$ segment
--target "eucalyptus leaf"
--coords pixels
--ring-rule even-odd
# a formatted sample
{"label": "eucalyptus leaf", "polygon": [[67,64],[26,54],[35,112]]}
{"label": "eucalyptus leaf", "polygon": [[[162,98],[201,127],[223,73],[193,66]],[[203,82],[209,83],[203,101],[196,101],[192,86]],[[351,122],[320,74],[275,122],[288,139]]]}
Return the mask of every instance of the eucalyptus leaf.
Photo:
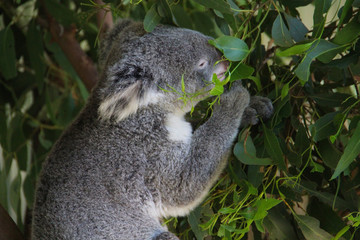
{"label": "eucalyptus leaf", "polygon": [[46,65],[44,63],[44,50],[42,37],[41,33],[37,28],[34,22],[32,22],[29,27],[27,34],[26,43],[31,65],[33,69],[35,72],[35,76],[39,91],[41,92],[43,88],[44,81],[43,81],[46,69]]}
{"label": "eucalyptus leaf", "polygon": [[254,73],[254,68],[242,63],[240,63],[235,67],[234,71],[231,71],[231,77],[230,82],[232,82],[236,80],[248,78]]}
{"label": "eucalyptus leaf", "polygon": [[324,139],[337,132],[335,131],[337,130],[333,122],[334,117],[339,113],[337,112],[331,112],[333,113],[328,113],[323,116],[317,120],[314,124],[310,126],[310,130],[312,134],[314,142],[315,140],[316,142]]}
{"label": "eucalyptus leaf", "polygon": [[210,95],[214,96],[218,96],[222,94],[224,92],[224,88],[223,85],[217,84],[219,85],[215,85],[212,89],[211,88]]}
{"label": "eucalyptus leaf", "polygon": [[153,31],[156,26],[160,23],[161,18],[156,9],[157,8],[157,4],[156,3],[152,5],[152,6],[146,14],[144,20],[144,29],[148,32],[149,32]]}
{"label": "eucalyptus leaf", "polygon": [[350,139],[348,145],[346,146],[343,154],[339,161],[331,178],[331,180],[336,178],[337,177],[348,168],[348,167],[355,159],[360,153],[360,122],[359,122],[353,135]]}
{"label": "eucalyptus leaf", "polygon": [[230,5],[226,2],[222,0],[193,0],[196,2],[204,6],[212,9],[217,10],[223,13],[232,13],[231,8],[230,10]]}
{"label": "eucalyptus leaf", "polygon": [[281,47],[289,47],[293,45],[294,43],[289,30],[284,21],[281,15],[279,14],[275,20],[272,27],[271,33],[272,37],[274,40],[275,44],[276,44]]}
{"label": "eucalyptus leaf", "polygon": [[310,43],[298,44],[293,46],[289,48],[282,50],[276,52],[276,55],[280,57],[286,57],[294,55],[303,54],[305,52],[312,46],[313,42],[308,42]]}
{"label": "eucalyptus leaf", "polygon": [[353,21],[349,23],[336,34],[333,40],[334,43],[339,45],[343,45],[352,43],[353,41],[357,39],[360,34],[360,23],[355,21]]}
{"label": "eucalyptus leaf", "polygon": [[278,210],[278,209],[279,204],[277,207],[270,209],[268,214],[264,219],[263,224],[267,231],[268,231],[270,239],[284,240],[295,239],[297,238],[294,231],[293,232],[293,227],[290,222],[290,218],[289,220],[282,212]]}
{"label": "eucalyptus leaf", "polygon": [[200,220],[201,216],[201,207],[198,207],[192,211],[189,215],[188,217],[188,221],[191,227],[191,228],[195,235],[197,239],[204,239],[204,238],[207,234],[206,235],[206,231],[202,230],[200,226],[201,222]]}
{"label": "eucalyptus leaf", "polygon": [[3,75],[5,79],[9,79],[13,78],[17,76],[16,59],[15,44],[14,35],[12,30],[10,26],[6,28],[1,30],[0,33],[0,53],[1,51],[0,58],[0,70]]}
{"label": "eucalyptus leaf", "polygon": [[310,66],[313,60],[323,54],[325,54],[333,51],[336,50],[342,49],[343,47],[325,40],[321,39],[319,40],[314,42],[309,50],[307,51],[305,56],[294,72],[299,78],[303,84],[307,81],[308,81],[310,74]]}
{"label": "eucalyptus leaf", "polygon": [[272,160],[268,158],[257,158],[256,155],[256,150],[254,145],[250,136],[244,141],[243,141],[236,143],[235,147],[234,148],[234,154],[239,161],[245,164],[250,165],[269,165],[274,164]]}
{"label": "eucalyptus leaf", "polygon": [[334,237],[333,236],[324,230],[320,228],[320,221],[315,218],[308,216],[303,216],[299,215],[294,219],[296,219],[303,234],[306,240],[313,240],[315,239],[318,240],[330,240]]}
{"label": "eucalyptus leaf", "polygon": [[254,205],[257,207],[256,212],[253,218],[254,220],[258,220],[262,219],[266,217],[268,213],[268,210],[274,207],[283,201],[280,200],[271,198],[268,198],[264,199],[257,200]]}
{"label": "eucalyptus leaf", "polygon": [[224,55],[228,60],[233,61],[240,61],[246,58],[249,53],[249,49],[246,43],[242,40],[235,37],[229,36],[223,36],[213,40],[209,40],[209,43],[213,45],[217,48],[224,53]]}
{"label": "eucalyptus leaf", "polygon": [[271,158],[274,162],[281,170],[286,171],[285,161],[284,160],[282,151],[279,144],[278,140],[273,131],[270,131],[263,123],[264,135],[265,147],[267,152],[270,156]]}
{"label": "eucalyptus leaf", "polygon": [[309,31],[303,23],[297,18],[291,16],[285,13],[284,15],[289,27],[289,31],[292,38],[293,39],[297,42],[303,41],[305,40],[305,36],[308,32]]}
{"label": "eucalyptus leaf", "polygon": [[179,26],[185,28],[192,28],[192,21],[189,15],[183,8],[178,5],[172,5],[171,7],[171,11],[173,15],[173,21]]}

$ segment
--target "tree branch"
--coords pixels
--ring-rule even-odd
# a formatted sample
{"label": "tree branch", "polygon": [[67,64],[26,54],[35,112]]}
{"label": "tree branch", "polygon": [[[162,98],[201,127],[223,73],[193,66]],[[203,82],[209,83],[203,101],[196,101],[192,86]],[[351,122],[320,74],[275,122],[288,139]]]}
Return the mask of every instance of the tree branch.
{"label": "tree branch", "polygon": [[[83,82],[89,91],[94,87],[98,79],[98,72],[96,66],[90,57],[87,56],[85,52],[81,49],[80,45],[76,39],[76,27],[77,26],[73,25],[68,28],[65,28],[56,21],[46,10],[48,22],[47,27],[51,33],[53,39],[60,47],[74,68],[76,72]],[[94,1],[100,6],[97,14],[97,22],[100,33],[100,40],[104,35],[113,25],[113,21],[111,12],[109,7],[105,3],[100,0]]]}
{"label": "tree branch", "polygon": [[0,205],[0,240],[24,240],[24,237],[20,231],[17,226],[8,214],[6,210]]}
{"label": "tree branch", "polygon": [[102,0],[95,0],[95,3],[101,6],[97,12],[97,23],[100,33],[100,39],[102,39],[107,31],[113,27],[113,20],[111,10]]}
{"label": "tree branch", "polygon": [[76,29],[75,25],[70,26],[70,27],[65,29],[63,26],[56,22],[53,18],[49,17],[49,30],[51,33],[53,39],[60,47],[74,68],[76,72],[82,80],[88,90],[92,89],[96,83],[98,79],[98,74],[96,66],[90,57],[87,56],[85,52],[81,49],[80,45],[76,39],[75,35],[76,33]]}

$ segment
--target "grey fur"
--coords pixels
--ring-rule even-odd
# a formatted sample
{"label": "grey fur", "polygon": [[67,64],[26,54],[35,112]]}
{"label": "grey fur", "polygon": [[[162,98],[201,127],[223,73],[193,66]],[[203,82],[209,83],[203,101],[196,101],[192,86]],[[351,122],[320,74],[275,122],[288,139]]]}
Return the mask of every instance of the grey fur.
{"label": "grey fur", "polygon": [[[188,104],[185,108],[176,93],[162,91],[170,86],[181,92],[181,79],[183,74],[187,92],[204,91],[210,88],[203,80],[210,80],[214,72],[220,75],[226,67],[224,64],[213,65],[221,58],[221,54],[207,42],[210,38],[194,31],[162,26],[157,27],[152,33],[145,33],[141,24],[125,20],[116,25],[103,43],[100,52],[100,65],[103,71],[99,84],[92,93],[87,104],[82,112],[56,143],[43,167],[37,188],[33,217],[32,240],[47,239],[69,240],[74,239],[117,239],[178,239],[161,224],[161,217],[181,215],[187,214],[202,201],[226,164],[226,160],[238,131],[243,113],[250,100],[248,92],[237,82],[222,96],[220,105],[216,105],[211,118],[192,133],[190,125],[183,120],[183,116],[190,109]],[[256,108],[256,115],[267,116],[271,114],[272,107],[268,99],[264,107]],[[250,115],[245,119],[253,119]]]}

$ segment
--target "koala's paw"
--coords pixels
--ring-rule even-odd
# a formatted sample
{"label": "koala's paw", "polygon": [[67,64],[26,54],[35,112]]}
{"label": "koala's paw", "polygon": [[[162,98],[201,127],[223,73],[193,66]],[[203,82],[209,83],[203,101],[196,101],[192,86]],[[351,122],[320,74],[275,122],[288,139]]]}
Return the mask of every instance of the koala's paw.
{"label": "koala's paw", "polygon": [[245,109],[242,118],[241,126],[253,125],[257,124],[259,121],[259,117],[260,117],[265,120],[270,118],[273,112],[273,108],[271,100],[267,98],[258,96],[254,96],[250,98],[250,103]]}
{"label": "koala's paw", "polygon": [[226,89],[224,93],[221,97],[220,103],[223,107],[231,109],[237,111],[235,110],[240,110],[245,108],[248,104],[250,100],[250,96],[247,90],[242,86],[241,81],[236,81],[234,82],[233,82],[230,89]]}
{"label": "koala's paw", "polygon": [[178,238],[173,234],[169,232],[162,232],[161,234],[153,238],[153,240],[179,240],[179,238]]}

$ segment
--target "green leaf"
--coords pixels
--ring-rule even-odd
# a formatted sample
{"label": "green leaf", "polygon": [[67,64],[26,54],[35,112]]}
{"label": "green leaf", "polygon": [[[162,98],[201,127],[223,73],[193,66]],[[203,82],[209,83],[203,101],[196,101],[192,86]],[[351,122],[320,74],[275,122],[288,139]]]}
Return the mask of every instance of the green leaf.
{"label": "green leaf", "polygon": [[258,220],[262,219],[266,217],[268,213],[268,210],[274,207],[283,201],[280,200],[271,198],[266,198],[268,199],[261,199],[256,201],[255,206],[257,209],[255,214],[253,218],[253,220]]}
{"label": "green leaf", "polygon": [[303,41],[305,40],[305,36],[308,32],[308,30],[304,24],[297,18],[291,16],[285,13],[284,14],[285,18],[288,24],[291,37],[297,42]]}
{"label": "green leaf", "polygon": [[231,14],[232,12],[228,3],[222,0],[193,0],[196,2],[204,6],[212,9],[217,10],[223,13],[227,13]]}
{"label": "green leaf", "polygon": [[307,81],[308,81],[310,74],[310,66],[313,60],[323,54],[325,54],[331,52],[335,50],[342,49],[343,47],[330,42],[322,39],[319,40],[314,42],[311,47],[307,52],[305,56],[294,72],[296,74],[303,84]]}
{"label": "green leaf", "polygon": [[168,0],[159,0],[157,6],[157,11],[161,18],[165,18],[167,21],[171,21],[172,17],[172,13],[169,5],[167,1]]}
{"label": "green leaf", "polygon": [[232,82],[236,80],[249,78],[253,73],[254,72],[254,68],[242,63],[240,63],[233,69],[235,70],[231,71],[231,77],[230,81]]}
{"label": "green leaf", "polygon": [[332,240],[336,240],[340,239],[340,237],[344,235],[350,228],[350,226],[346,226],[342,228],[336,235]]}
{"label": "green leaf", "polygon": [[339,21],[338,26],[341,26],[343,24],[344,20],[346,17],[348,13],[351,8],[354,1],[355,0],[347,0],[341,10],[341,15]]}
{"label": "green leaf", "polygon": [[226,20],[215,15],[215,21],[217,25],[221,31],[224,35],[230,35],[230,30],[229,25]]}
{"label": "green leaf", "polygon": [[305,52],[312,46],[313,42],[308,42],[310,43],[298,44],[284,50],[278,51],[276,53],[277,56],[282,57],[286,57],[294,55],[301,54]]}
{"label": "green leaf", "polygon": [[328,205],[328,206],[332,206],[335,201],[335,208],[342,210],[349,209],[353,209],[355,206],[347,201],[344,200],[338,197],[335,197],[334,194],[330,194],[332,193],[318,191],[316,188],[316,184],[315,184],[311,182],[302,181],[301,185],[296,183],[293,181],[288,181],[288,185],[295,191],[301,194],[305,192],[311,196],[317,197],[320,201]]}
{"label": "green leaf", "polygon": [[153,31],[156,26],[160,23],[161,18],[159,14],[158,14],[156,10],[157,5],[156,3],[152,5],[152,6],[146,14],[144,20],[144,27],[145,31],[149,32]]}
{"label": "green leaf", "polygon": [[8,180],[6,170],[7,169],[4,168],[0,169],[0,204],[6,209],[8,209]]}
{"label": "green leaf", "polygon": [[336,34],[333,40],[334,43],[339,45],[343,45],[352,43],[353,41],[357,39],[360,34],[360,23],[354,21],[349,23]]}
{"label": "green leaf", "polygon": [[50,14],[50,15],[56,19],[56,21],[63,25],[68,26],[74,23],[75,23],[79,22],[75,13],[75,11],[70,10],[67,6],[66,4],[61,4],[60,1],[52,0],[47,0],[45,1],[46,9]]}
{"label": "green leaf", "polygon": [[56,43],[51,40],[51,37],[48,33],[45,37],[46,39],[45,44],[46,42],[46,48],[54,54],[54,57],[56,61],[61,67],[61,68],[65,70],[67,74],[68,74],[74,79],[78,86],[81,95],[83,99],[83,100],[87,100],[89,93],[84,84],[77,74],[73,67],[66,56],[57,43]]}
{"label": "green leaf", "polygon": [[224,214],[228,214],[236,212],[236,209],[231,208],[227,207],[223,207],[225,208],[221,208],[218,212]]}
{"label": "green leaf", "polygon": [[301,6],[305,6],[311,3],[312,2],[314,1],[312,0],[290,0],[292,1],[286,0],[280,0],[281,3],[290,8],[296,8]]}
{"label": "green leaf", "polygon": [[281,91],[281,100],[282,100],[288,95],[289,89],[289,83],[286,83],[283,87]]}
{"label": "green leaf", "polygon": [[281,170],[286,171],[285,161],[284,160],[282,151],[279,144],[278,140],[273,131],[271,131],[263,124],[264,133],[265,137],[264,135],[265,148],[267,152],[270,156],[271,158],[274,162]]}
{"label": "green leaf", "polygon": [[303,216],[300,215],[296,216],[296,219],[302,232],[304,236],[307,240],[328,240],[332,239],[333,236],[327,232],[320,228],[320,222],[316,219],[312,217],[308,216]]}
{"label": "green leaf", "polygon": [[[314,23],[314,27],[317,29],[318,28],[320,23],[324,20],[324,18],[323,14],[326,13],[327,13],[331,6],[332,0],[315,0],[315,9],[313,17]],[[313,33],[317,34],[317,30],[315,30],[315,32]]]}
{"label": "green leaf", "polygon": [[282,18],[280,14],[279,14],[275,20],[273,24],[271,33],[272,37],[273,38],[276,45],[283,47],[289,47],[293,45],[294,44],[289,30]]}
{"label": "green leaf", "polygon": [[223,36],[213,40],[209,40],[209,43],[213,45],[217,48],[224,53],[224,55],[228,60],[233,61],[240,61],[246,58],[249,53],[249,49],[246,43],[242,40],[235,37],[229,36]]}
{"label": "green leaf", "polygon": [[17,175],[15,178],[12,182],[10,186],[9,197],[10,203],[15,212],[17,212],[19,207],[21,190],[21,175],[19,171]]}
{"label": "green leaf", "polygon": [[216,85],[211,89],[210,94],[210,95],[214,96],[218,96],[222,94],[224,92],[224,88],[223,85],[218,84]]}
{"label": "green leaf", "polygon": [[263,224],[267,231],[268,231],[270,239],[284,240],[297,239],[297,238],[293,229],[293,227],[290,223],[290,219],[283,213],[279,210],[279,206],[274,208],[270,209],[268,214],[264,219]]}
{"label": "green leaf", "polygon": [[9,24],[6,28],[0,31],[0,53],[1,51],[0,58],[0,71],[2,75],[3,75],[5,79],[9,79],[13,78],[17,76],[16,59],[15,45],[14,36],[11,28]]}
{"label": "green leaf", "polygon": [[26,40],[27,48],[30,60],[30,64],[32,68],[35,72],[35,76],[38,88],[40,92],[42,91],[44,83],[44,77],[46,69],[46,66],[44,62],[44,55],[43,57],[44,52],[43,41],[41,32],[37,29],[37,27],[34,22],[32,22],[29,27],[27,34]]}
{"label": "green leaf", "polygon": [[321,93],[308,96],[317,102],[316,103],[322,106],[333,108],[334,107],[339,107],[346,103],[348,104],[352,104],[355,103],[355,98],[352,97],[352,95],[343,93],[336,92],[336,93],[329,92],[327,93]]}
{"label": "green leaf", "polygon": [[321,155],[323,161],[325,165],[331,168],[331,169],[335,169],[339,161],[341,156],[341,152],[335,147],[327,140],[322,140],[324,141],[320,141],[319,144],[318,149]]}
{"label": "green leaf", "polygon": [[266,158],[257,158],[256,155],[256,150],[254,145],[250,136],[248,136],[245,142],[243,141],[238,142],[235,146],[233,151],[235,156],[238,160],[244,164],[251,165],[272,165],[273,163],[272,159]]}
{"label": "green leaf", "polygon": [[313,124],[309,127],[311,134],[312,132],[313,139],[316,143],[317,142],[326,138],[335,133],[336,133],[337,129],[334,124],[333,121],[334,117],[339,113],[337,112],[332,112],[326,114],[320,118]]}
{"label": "green leaf", "polygon": [[181,7],[178,5],[173,5],[172,4],[171,9],[173,16],[173,20],[176,25],[180,27],[187,28],[192,28],[192,21],[190,17],[183,7]]}
{"label": "green leaf", "polygon": [[188,221],[190,225],[192,230],[194,233],[196,237],[196,239],[204,239],[204,238],[207,234],[206,235],[206,231],[202,230],[201,226],[200,228],[201,220],[200,222],[201,214],[201,207],[198,207],[190,213],[188,217]]}
{"label": "green leaf", "polygon": [[322,173],[324,172],[325,168],[321,165],[313,161],[311,161],[310,164],[311,167],[312,165],[311,173],[317,172]]}
{"label": "green leaf", "polygon": [[349,142],[345,148],[344,153],[340,159],[335,169],[335,171],[330,180],[334,179],[339,176],[342,172],[348,168],[348,167],[355,159],[360,153],[360,122],[359,122],[353,135],[349,141]]}
{"label": "green leaf", "polygon": [[360,6],[360,0],[354,0],[353,4],[351,5],[354,7],[359,8]]}

